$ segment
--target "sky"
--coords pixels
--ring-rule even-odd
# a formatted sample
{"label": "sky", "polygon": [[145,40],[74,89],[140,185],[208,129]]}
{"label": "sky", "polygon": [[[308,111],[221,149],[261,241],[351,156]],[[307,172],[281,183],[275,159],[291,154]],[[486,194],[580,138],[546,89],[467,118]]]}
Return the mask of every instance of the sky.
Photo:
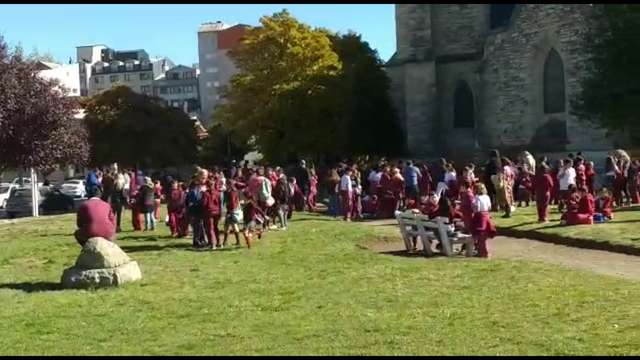
{"label": "sky", "polygon": [[27,54],[36,46],[40,53],[50,52],[58,60],[66,63],[70,56],[75,63],[75,47],[84,45],[101,44],[120,50],[144,48],[151,57],[167,56],[176,64],[191,65],[198,62],[197,43],[197,29],[202,22],[220,21],[230,24],[242,23],[257,26],[262,15],[270,15],[285,8],[299,20],[315,27],[323,27],[342,33],[352,30],[362,35],[386,62],[395,50],[394,4],[180,4],[141,4],[137,5],[123,4],[78,4],[56,5],[32,4],[0,4],[0,33],[10,45],[21,44]]}

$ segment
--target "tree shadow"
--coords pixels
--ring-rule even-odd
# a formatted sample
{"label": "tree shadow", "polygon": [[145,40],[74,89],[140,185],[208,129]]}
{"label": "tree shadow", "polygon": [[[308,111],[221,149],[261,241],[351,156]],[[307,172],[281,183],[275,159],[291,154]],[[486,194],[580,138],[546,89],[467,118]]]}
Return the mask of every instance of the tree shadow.
{"label": "tree shadow", "polygon": [[192,247],[192,243],[178,243],[180,244],[156,245],[133,245],[121,246],[121,249],[127,253],[132,253],[150,251],[162,251],[168,249],[183,249]]}
{"label": "tree shadow", "polygon": [[12,283],[0,284],[0,289],[4,289],[19,290],[28,293],[46,292],[68,290],[63,287],[61,283],[45,282],[25,282],[21,283]]}

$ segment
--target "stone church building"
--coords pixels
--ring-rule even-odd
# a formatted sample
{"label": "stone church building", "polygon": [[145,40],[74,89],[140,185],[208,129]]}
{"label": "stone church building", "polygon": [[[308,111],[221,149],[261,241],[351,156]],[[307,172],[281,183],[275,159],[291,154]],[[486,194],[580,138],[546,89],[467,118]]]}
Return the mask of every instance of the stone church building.
{"label": "stone church building", "polygon": [[540,152],[567,151],[598,151],[610,149],[613,143],[603,131],[582,122],[572,115],[570,102],[579,89],[579,78],[583,75],[585,53],[581,36],[588,25],[589,4],[396,4],[397,50],[385,67],[392,81],[392,94],[406,137],[406,144],[412,156],[435,156],[477,152],[492,148],[507,149],[528,149]]}

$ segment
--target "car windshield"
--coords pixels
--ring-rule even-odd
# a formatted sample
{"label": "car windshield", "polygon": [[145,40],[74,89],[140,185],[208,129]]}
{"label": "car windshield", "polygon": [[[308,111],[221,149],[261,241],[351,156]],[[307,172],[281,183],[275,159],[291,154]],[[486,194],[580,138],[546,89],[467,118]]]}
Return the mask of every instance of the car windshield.
{"label": "car windshield", "polygon": [[9,186],[0,186],[0,194],[4,194],[8,192],[10,188]]}

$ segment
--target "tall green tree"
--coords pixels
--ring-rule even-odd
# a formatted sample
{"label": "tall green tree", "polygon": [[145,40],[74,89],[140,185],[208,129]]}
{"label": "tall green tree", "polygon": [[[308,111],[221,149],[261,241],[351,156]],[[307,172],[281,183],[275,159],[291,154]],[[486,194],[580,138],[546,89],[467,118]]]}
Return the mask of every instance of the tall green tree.
{"label": "tall green tree", "polygon": [[377,52],[356,33],[348,33],[341,36],[336,35],[332,37],[335,50],[339,56],[342,63],[342,70],[336,91],[337,97],[341,102],[340,109],[347,138],[349,142],[347,150],[349,156],[369,154],[382,155],[398,155],[403,147],[402,133],[398,123],[390,95],[390,79],[384,69],[384,65]]}
{"label": "tall green tree", "polygon": [[[640,26],[640,5],[636,4],[593,4],[592,23],[588,28],[584,39],[589,55],[585,71],[586,75],[581,82],[581,91],[574,100],[573,107],[577,115],[581,118],[613,131],[627,131],[632,134],[638,134],[640,129],[640,114],[637,109],[640,102]],[[633,136],[634,143],[640,143],[640,136]]]}
{"label": "tall green tree", "polygon": [[96,166],[116,162],[127,167],[138,166],[159,168],[193,163],[197,157],[197,141],[193,121],[181,110],[166,106],[162,99],[136,93],[126,86],[118,86],[94,96],[85,103],[85,122],[89,130],[91,149],[91,163]]}
{"label": "tall green tree", "polygon": [[254,137],[256,147],[271,161],[284,161],[293,153],[314,153],[332,143],[332,126],[322,127],[319,123],[332,120],[324,118],[326,108],[322,106],[324,99],[330,96],[326,83],[339,74],[340,62],[325,31],[314,29],[296,20],[284,10],[271,16],[265,16],[260,19],[261,26],[248,30],[241,45],[229,52],[240,72],[232,78],[226,96],[227,103],[218,108],[214,115],[228,129],[239,136],[236,140],[246,141]]}

